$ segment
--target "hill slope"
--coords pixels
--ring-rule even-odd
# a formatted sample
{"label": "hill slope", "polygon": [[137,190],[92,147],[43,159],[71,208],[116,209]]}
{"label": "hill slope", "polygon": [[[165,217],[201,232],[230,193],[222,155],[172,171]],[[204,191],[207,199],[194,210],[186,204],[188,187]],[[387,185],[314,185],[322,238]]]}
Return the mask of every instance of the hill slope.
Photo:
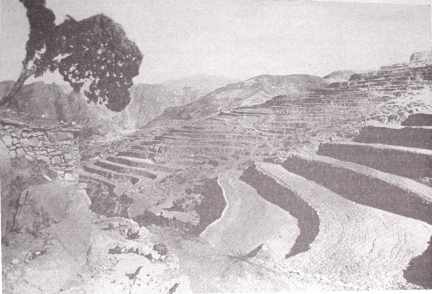
{"label": "hill slope", "polygon": [[212,92],[192,103],[179,108],[169,109],[162,115],[161,119],[187,119],[203,117],[223,111],[225,111],[242,106],[250,106],[260,104],[278,95],[297,95],[312,90],[319,89],[326,86],[326,82],[320,77],[309,75],[261,75],[244,81],[227,85]]}
{"label": "hill slope", "polygon": [[[123,113],[115,113],[108,110],[102,106],[86,103],[86,99],[82,94],[72,92],[68,93],[67,88],[54,83],[50,84],[42,82],[36,82],[25,85],[18,94],[18,106],[20,111],[34,118],[43,118],[55,121],[74,121],[83,125],[87,125],[104,133],[111,129],[133,129],[142,127],[150,121],[163,113],[166,108],[185,105],[197,98],[195,89],[190,93],[177,93],[163,85],[143,84],[134,85],[131,89],[131,101]],[[0,96],[4,96],[10,89],[14,82],[12,81],[4,81],[0,83]]]}
{"label": "hill slope", "polygon": [[349,81],[350,78],[355,72],[347,70],[339,70],[341,71],[336,71],[332,72],[324,77],[323,79],[327,81],[329,83],[341,82],[345,82]]}
{"label": "hill slope", "polygon": [[182,95],[191,96],[197,98],[205,95],[209,93],[214,90],[229,84],[236,82],[235,80],[221,76],[212,75],[198,74],[199,75],[194,75],[183,78],[172,80],[165,81],[161,85],[178,95]]}
{"label": "hill slope", "polygon": [[[58,120],[62,119],[61,114],[58,108],[62,106],[60,104],[66,101],[66,95],[61,87],[55,84],[46,84],[42,82],[36,82],[24,86],[18,94],[17,100],[20,111],[27,113],[31,116],[38,117],[43,117],[47,119]],[[14,81],[4,81],[0,83],[0,96],[4,96],[10,89],[13,85]]]}

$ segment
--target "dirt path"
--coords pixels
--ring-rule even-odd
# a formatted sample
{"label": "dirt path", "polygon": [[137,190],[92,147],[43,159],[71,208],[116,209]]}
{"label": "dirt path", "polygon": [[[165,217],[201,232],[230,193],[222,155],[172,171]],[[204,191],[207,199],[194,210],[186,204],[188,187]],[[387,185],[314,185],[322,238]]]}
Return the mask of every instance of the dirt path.
{"label": "dirt path", "polygon": [[227,205],[220,219],[209,226],[206,229],[200,236],[216,248],[219,252],[229,254],[236,254],[240,253],[245,254],[259,245],[265,243],[271,239],[282,239],[286,241],[283,246],[283,242],[272,242],[273,246],[286,247],[280,248],[280,257],[290,249],[299,232],[297,225],[297,220],[286,211],[267,201],[258,194],[255,189],[238,179],[242,172],[234,171],[228,171],[219,177],[218,182],[222,189]]}
{"label": "dirt path", "polygon": [[270,202],[276,205],[296,218],[299,233],[293,246],[285,254],[285,258],[287,258],[306,251],[310,249],[310,245],[319,233],[319,229],[320,221],[317,213],[302,197],[283,186],[278,184],[273,178],[264,175],[258,171],[257,171],[255,167],[250,167],[242,173],[241,180],[255,188],[261,197]]}

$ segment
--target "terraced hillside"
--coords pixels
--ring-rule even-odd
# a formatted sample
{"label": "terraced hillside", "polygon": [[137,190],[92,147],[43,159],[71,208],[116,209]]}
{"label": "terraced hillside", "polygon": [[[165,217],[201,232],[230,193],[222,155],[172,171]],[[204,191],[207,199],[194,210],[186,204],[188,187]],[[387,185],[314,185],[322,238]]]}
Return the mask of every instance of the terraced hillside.
{"label": "terraced hillside", "polygon": [[[217,177],[220,172],[249,160],[253,160],[276,156],[300,146],[311,145],[315,142],[325,141],[338,135],[351,136],[355,133],[356,125],[360,125],[376,103],[383,101],[379,97],[372,102],[370,97],[359,92],[347,99],[347,92],[323,89],[305,92],[305,96],[295,95],[278,96],[263,104],[247,107],[238,107],[228,112],[221,112],[209,117],[188,121],[169,121],[170,125],[162,128],[144,129],[136,133],[119,146],[114,154],[91,160],[83,166],[82,180],[107,186],[111,190],[127,191],[130,198],[140,198],[149,191],[160,190],[160,194],[164,194],[164,201],[173,202],[165,208],[160,208],[165,216],[172,214],[165,211],[177,200],[190,196],[185,192],[191,190],[202,181]],[[155,196],[155,202],[160,202],[159,198]],[[154,202],[147,205],[154,206]],[[161,212],[157,208],[157,215]],[[194,198],[200,199],[200,195]]]}
{"label": "terraced hillside", "polygon": [[[170,110],[146,127],[127,137],[110,150],[82,164],[81,181],[87,183],[94,210],[101,214],[126,216],[143,225],[155,225],[190,233],[197,239],[181,239],[173,244],[195,291],[219,291],[277,289],[390,289],[430,287],[426,269],[432,269],[429,251],[425,252],[432,232],[432,208],[430,127],[415,123],[405,127],[371,126],[361,129],[379,107],[431,90],[431,67],[417,62],[413,64],[402,64],[382,68],[374,73],[354,74],[346,81],[329,83],[320,78],[308,77],[306,83],[294,90],[291,86],[292,76],[287,78],[267,76],[222,88],[188,105]],[[400,121],[416,109],[407,108],[402,112],[390,113]]]}
{"label": "terraced hillside", "polygon": [[[369,167],[367,151],[359,154],[366,161],[358,163],[322,155],[323,151],[319,154],[300,152],[290,154],[284,162],[263,161],[252,164],[238,176],[235,172],[223,173],[219,180],[228,204],[221,218],[199,236],[212,245],[211,249],[204,249],[196,245],[188,250],[189,243],[179,245],[180,256],[186,264],[185,269],[192,278],[192,288],[198,292],[247,290],[252,291],[323,289],[383,289],[430,288],[432,261],[430,254],[432,230],[432,186],[423,184],[419,178],[411,179]],[[391,141],[384,130],[379,142],[384,146]],[[287,212],[285,216],[279,214],[281,209]],[[398,161],[394,157],[386,161]],[[257,254],[254,248],[260,249]]]}
{"label": "terraced hillside", "polygon": [[[293,194],[307,201],[318,213],[321,225],[317,238],[310,243],[311,249],[306,253],[312,255],[311,260],[320,260],[316,271],[335,274],[335,279],[357,280],[366,283],[371,282],[379,284],[376,280],[371,279],[371,271],[378,271],[372,275],[377,277],[403,280],[402,276],[409,282],[428,288],[432,288],[431,279],[432,260],[429,252],[432,242],[427,243],[431,237],[432,221],[432,189],[430,183],[431,174],[419,176],[414,170],[424,170],[424,164],[428,164],[430,173],[432,159],[431,148],[420,148],[406,147],[402,143],[396,150],[393,144],[395,137],[387,135],[393,129],[383,129],[375,138],[379,146],[362,137],[355,138],[364,143],[342,143],[322,144],[317,154],[292,154],[282,164],[268,163],[259,163],[244,172],[242,179],[260,191],[270,179],[289,190],[288,197]],[[410,128],[403,128],[396,134],[401,138],[410,134]],[[422,162],[417,160],[417,153],[428,154]],[[307,264],[308,271],[314,271],[315,263]],[[404,149],[408,152],[401,159],[399,151]],[[297,258],[302,265],[307,259],[303,256]],[[319,256],[334,256],[325,262]],[[384,273],[390,269],[394,270],[393,276]],[[427,128],[422,135],[431,138]],[[419,249],[418,257],[409,254]],[[398,166],[397,169],[388,170],[387,166]],[[429,186],[421,182],[428,179]],[[375,158],[376,153],[381,153],[380,157]],[[346,275],[357,275],[355,279]],[[350,255],[354,260],[347,261]],[[306,220],[298,218],[299,223]],[[405,162],[405,167],[399,166]]]}

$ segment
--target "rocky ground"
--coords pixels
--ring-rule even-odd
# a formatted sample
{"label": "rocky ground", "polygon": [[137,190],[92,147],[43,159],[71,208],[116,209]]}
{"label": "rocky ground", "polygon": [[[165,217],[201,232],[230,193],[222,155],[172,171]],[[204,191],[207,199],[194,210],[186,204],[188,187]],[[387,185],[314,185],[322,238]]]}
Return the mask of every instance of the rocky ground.
{"label": "rocky ground", "polygon": [[[162,240],[148,230],[129,219],[118,217],[103,217],[90,211],[90,201],[82,185],[59,182],[50,182],[40,179],[24,188],[12,183],[2,187],[2,193],[7,188],[10,196],[18,193],[17,198],[3,204],[17,209],[6,213],[11,226],[2,237],[3,293],[167,293],[177,288],[180,293],[188,288],[188,279],[180,272],[178,259]],[[30,182],[30,178],[23,178],[26,183]]]}

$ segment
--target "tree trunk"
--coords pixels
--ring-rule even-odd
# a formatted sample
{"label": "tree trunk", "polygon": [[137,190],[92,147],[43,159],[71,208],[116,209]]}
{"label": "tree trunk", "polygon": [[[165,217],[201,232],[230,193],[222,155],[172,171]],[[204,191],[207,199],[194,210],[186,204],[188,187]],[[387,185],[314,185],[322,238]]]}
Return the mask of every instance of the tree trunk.
{"label": "tree trunk", "polygon": [[9,106],[17,107],[18,105],[16,98],[16,96],[21,89],[27,79],[33,74],[32,70],[25,67],[23,67],[23,68],[18,79],[17,79],[12,87],[6,96],[2,97],[0,100],[0,106],[6,105]]}

